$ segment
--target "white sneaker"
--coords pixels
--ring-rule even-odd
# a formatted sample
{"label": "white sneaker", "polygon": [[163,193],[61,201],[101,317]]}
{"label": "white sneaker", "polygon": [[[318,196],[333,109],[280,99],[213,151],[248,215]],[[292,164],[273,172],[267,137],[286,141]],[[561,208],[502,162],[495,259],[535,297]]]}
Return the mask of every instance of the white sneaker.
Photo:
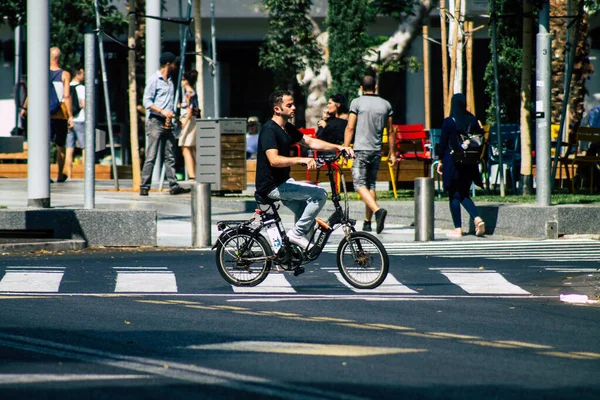
{"label": "white sneaker", "polygon": [[299,246],[300,248],[304,250],[308,247],[310,243],[308,239],[305,236],[296,234],[292,228],[287,234],[287,236],[290,242]]}

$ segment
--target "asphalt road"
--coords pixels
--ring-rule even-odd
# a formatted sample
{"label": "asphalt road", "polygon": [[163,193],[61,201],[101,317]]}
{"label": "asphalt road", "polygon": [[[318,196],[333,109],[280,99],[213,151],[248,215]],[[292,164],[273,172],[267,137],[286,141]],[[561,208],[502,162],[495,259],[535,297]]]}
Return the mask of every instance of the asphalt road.
{"label": "asphalt road", "polygon": [[546,242],[475,244],[388,245],[391,256],[390,278],[379,290],[355,292],[337,279],[333,252],[326,253],[302,275],[272,274],[272,280],[252,292],[236,292],[217,273],[212,251],[99,250],[60,254],[6,255],[0,258],[0,360],[0,398],[88,398],[101,399],[232,398],[341,399],[367,398],[488,399],[596,399],[600,397],[600,352],[598,306],[562,304],[557,295],[574,291],[573,282],[598,272],[597,256],[600,246],[586,241],[554,243]]}

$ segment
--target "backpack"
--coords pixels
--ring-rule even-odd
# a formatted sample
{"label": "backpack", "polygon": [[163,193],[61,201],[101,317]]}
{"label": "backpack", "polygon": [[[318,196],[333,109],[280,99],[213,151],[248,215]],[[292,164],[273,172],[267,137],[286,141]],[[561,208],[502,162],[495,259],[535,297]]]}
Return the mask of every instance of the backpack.
{"label": "backpack", "polygon": [[76,85],[70,85],[70,91],[72,102],[72,113],[73,117],[79,116],[78,115],[82,109],[76,88],[82,84],[78,84]]}
{"label": "backpack", "polygon": [[49,107],[50,115],[54,114],[55,113],[60,109],[61,103],[57,95],[56,90],[52,81],[52,79],[50,79],[49,84]]}
{"label": "backpack", "polygon": [[600,106],[596,106],[596,107],[591,110],[590,109],[589,116],[588,125],[591,127],[600,128]]}
{"label": "backpack", "polygon": [[[477,165],[481,159],[483,147],[483,135],[478,133],[471,133],[471,125],[470,123],[467,132],[456,130],[456,139],[455,143],[450,142],[450,151],[454,165]],[[468,145],[464,142],[469,141]]]}

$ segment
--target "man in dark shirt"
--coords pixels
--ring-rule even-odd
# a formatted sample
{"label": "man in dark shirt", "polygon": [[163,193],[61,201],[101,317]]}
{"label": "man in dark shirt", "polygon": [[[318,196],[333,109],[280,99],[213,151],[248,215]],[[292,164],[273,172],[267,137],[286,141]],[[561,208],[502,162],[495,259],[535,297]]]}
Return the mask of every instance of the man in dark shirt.
{"label": "man in dark shirt", "polygon": [[307,169],[312,170],[316,169],[316,161],[311,157],[290,157],[290,146],[296,143],[314,150],[344,150],[352,156],[353,152],[351,148],[327,142],[304,135],[288,121],[294,117],[295,107],[292,93],[288,91],[276,91],[270,95],[269,104],[273,114],[273,118],[263,125],[259,134],[259,141],[257,158],[256,189],[259,194],[278,200],[293,211],[297,218],[296,224],[287,234],[290,241],[304,249],[308,248],[309,242],[307,236],[314,224],[316,217],[324,205],[327,198],[327,192],[321,187],[310,184],[296,182],[290,175],[290,166],[295,165],[306,165]]}

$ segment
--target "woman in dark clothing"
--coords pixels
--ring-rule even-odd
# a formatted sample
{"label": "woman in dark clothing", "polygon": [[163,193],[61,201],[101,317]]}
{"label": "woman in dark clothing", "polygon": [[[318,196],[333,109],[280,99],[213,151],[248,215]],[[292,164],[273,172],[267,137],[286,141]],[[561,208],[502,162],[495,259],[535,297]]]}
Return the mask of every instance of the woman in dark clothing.
{"label": "woman in dark clothing", "polygon": [[450,116],[444,119],[439,147],[439,164],[437,170],[442,177],[444,188],[449,194],[449,205],[455,229],[447,235],[451,237],[459,237],[463,236],[460,205],[462,204],[473,219],[476,229],[476,236],[482,236],[486,233],[484,221],[480,218],[476,207],[469,196],[470,187],[473,182],[479,186],[483,185],[478,165],[458,165],[453,163],[451,152],[451,143],[457,143],[457,132],[483,133],[482,129],[474,116],[466,110],[466,99],[463,94],[457,93],[451,98],[451,109]]}
{"label": "woman in dark clothing", "polygon": [[324,112],[324,116],[318,123],[319,127],[316,134],[319,139],[336,144],[343,144],[344,140],[344,135],[347,124],[348,112],[348,108],[346,104],[346,100],[344,96],[340,94],[334,94],[329,98],[326,111]]}

